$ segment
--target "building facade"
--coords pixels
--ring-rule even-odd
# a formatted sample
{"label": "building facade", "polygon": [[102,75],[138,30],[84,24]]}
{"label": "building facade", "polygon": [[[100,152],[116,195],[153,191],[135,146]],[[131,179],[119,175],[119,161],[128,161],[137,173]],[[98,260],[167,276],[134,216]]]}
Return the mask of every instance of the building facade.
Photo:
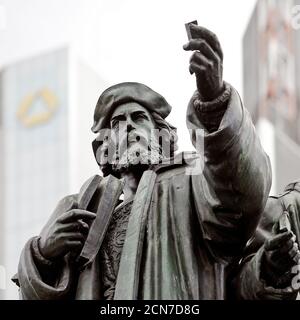
{"label": "building facade", "polygon": [[0,89],[1,94],[0,109],[1,113],[0,122],[0,144],[2,156],[0,160],[0,192],[1,218],[0,264],[6,269],[6,287],[1,290],[2,298],[9,299],[17,298],[17,291],[10,279],[17,270],[18,261],[22,247],[29,238],[38,234],[54,209],[58,201],[67,194],[78,192],[80,186],[97,168],[93,159],[91,144],[90,128],[92,124],[92,115],[98,96],[104,87],[98,76],[88,67],[78,60],[69,47],[25,60],[6,67],[0,73],[1,82]]}
{"label": "building facade", "polygon": [[299,59],[300,49],[300,30],[293,28],[293,8],[298,4],[293,0],[259,0],[252,15],[245,34],[243,44],[244,68],[244,101],[253,118],[265,148],[271,159],[273,170],[273,180],[272,193],[281,192],[287,184],[300,178],[300,63]]}

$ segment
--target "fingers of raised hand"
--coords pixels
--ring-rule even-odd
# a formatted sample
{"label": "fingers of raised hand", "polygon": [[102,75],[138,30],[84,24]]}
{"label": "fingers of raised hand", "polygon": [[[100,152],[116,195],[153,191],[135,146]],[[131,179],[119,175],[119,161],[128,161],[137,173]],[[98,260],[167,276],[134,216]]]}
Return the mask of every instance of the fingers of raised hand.
{"label": "fingers of raised hand", "polygon": [[190,59],[190,64],[193,64],[206,67],[207,68],[212,69],[214,64],[212,60],[208,59],[205,55],[204,56],[201,52],[197,51],[193,53]]}
{"label": "fingers of raised hand", "polygon": [[216,63],[221,61],[221,59],[218,55],[218,53],[214,51],[210,45],[204,40],[198,39],[191,39],[184,47],[184,49],[187,50],[195,51],[195,50],[202,53],[207,59],[211,60]]}
{"label": "fingers of raised hand", "polygon": [[197,73],[195,74],[199,73],[198,74],[206,71],[208,69],[203,65],[201,65],[197,63],[191,62],[189,68],[189,69],[190,74]]}
{"label": "fingers of raised hand", "polygon": [[[217,53],[221,60],[223,60],[223,54],[219,41],[217,37],[214,33],[207,29],[203,27],[195,25],[190,25],[192,36],[193,34],[193,38],[192,40],[202,39],[206,41],[213,50]],[[192,49],[184,47],[185,50],[199,50],[197,49]]]}

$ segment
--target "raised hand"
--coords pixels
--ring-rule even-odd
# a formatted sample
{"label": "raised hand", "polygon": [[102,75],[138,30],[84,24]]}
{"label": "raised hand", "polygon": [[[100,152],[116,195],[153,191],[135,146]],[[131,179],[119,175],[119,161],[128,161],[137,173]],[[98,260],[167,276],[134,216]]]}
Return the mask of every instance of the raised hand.
{"label": "raised hand", "polygon": [[190,26],[193,37],[183,48],[187,51],[194,51],[190,59],[190,64],[189,69],[191,74],[195,73],[198,92],[199,92],[202,101],[211,101],[218,97],[222,92],[224,87],[223,78],[223,53],[218,39],[216,35],[203,27],[191,24]]}

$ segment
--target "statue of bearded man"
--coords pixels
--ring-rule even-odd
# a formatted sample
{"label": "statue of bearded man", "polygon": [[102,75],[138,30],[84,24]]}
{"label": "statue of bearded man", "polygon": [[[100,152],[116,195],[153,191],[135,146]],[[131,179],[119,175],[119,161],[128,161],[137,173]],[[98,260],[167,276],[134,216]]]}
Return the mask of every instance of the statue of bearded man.
{"label": "statue of bearded man", "polygon": [[191,25],[194,36],[183,48],[193,52],[189,66],[190,73],[195,75],[197,88],[188,105],[186,122],[196,151],[176,155],[176,129],[165,120],[172,108],[163,97],[145,85],[138,83],[123,83],[112,86],[101,94],[95,109],[93,131],[98,136],[93,143],[94,154],[103,174],[92,177],[83,186],[78,194],[68,196],[61,200],[40,235],[29,240],[21,254],[17,279],[22,299],[225,299],[227,294],[226,280],[231,264],[241,256],[247,242],[253,234],[267,199],[271,182],[271,177],[269,160],[262,148],[247,111],[243,106],[236,90],[222,79],[223,54],[217,37],[206,28]]}

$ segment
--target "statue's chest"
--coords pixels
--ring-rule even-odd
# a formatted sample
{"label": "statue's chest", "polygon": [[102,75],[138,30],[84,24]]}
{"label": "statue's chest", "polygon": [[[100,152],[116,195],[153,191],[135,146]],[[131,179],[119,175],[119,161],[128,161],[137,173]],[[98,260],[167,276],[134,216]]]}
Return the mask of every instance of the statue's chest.
{"label": "statue's chest", "polygon": [[100,262],[102,273],[102,281],[104,288],[104,295],[106,299],[111,299],[113,298],[115,283],[117,278],[120,261],[123,247],[126,235],[127,227],[130,214],[132,206],[132,201],[122,206],[114,211],[114,212],[107,231],[100,251]]}

